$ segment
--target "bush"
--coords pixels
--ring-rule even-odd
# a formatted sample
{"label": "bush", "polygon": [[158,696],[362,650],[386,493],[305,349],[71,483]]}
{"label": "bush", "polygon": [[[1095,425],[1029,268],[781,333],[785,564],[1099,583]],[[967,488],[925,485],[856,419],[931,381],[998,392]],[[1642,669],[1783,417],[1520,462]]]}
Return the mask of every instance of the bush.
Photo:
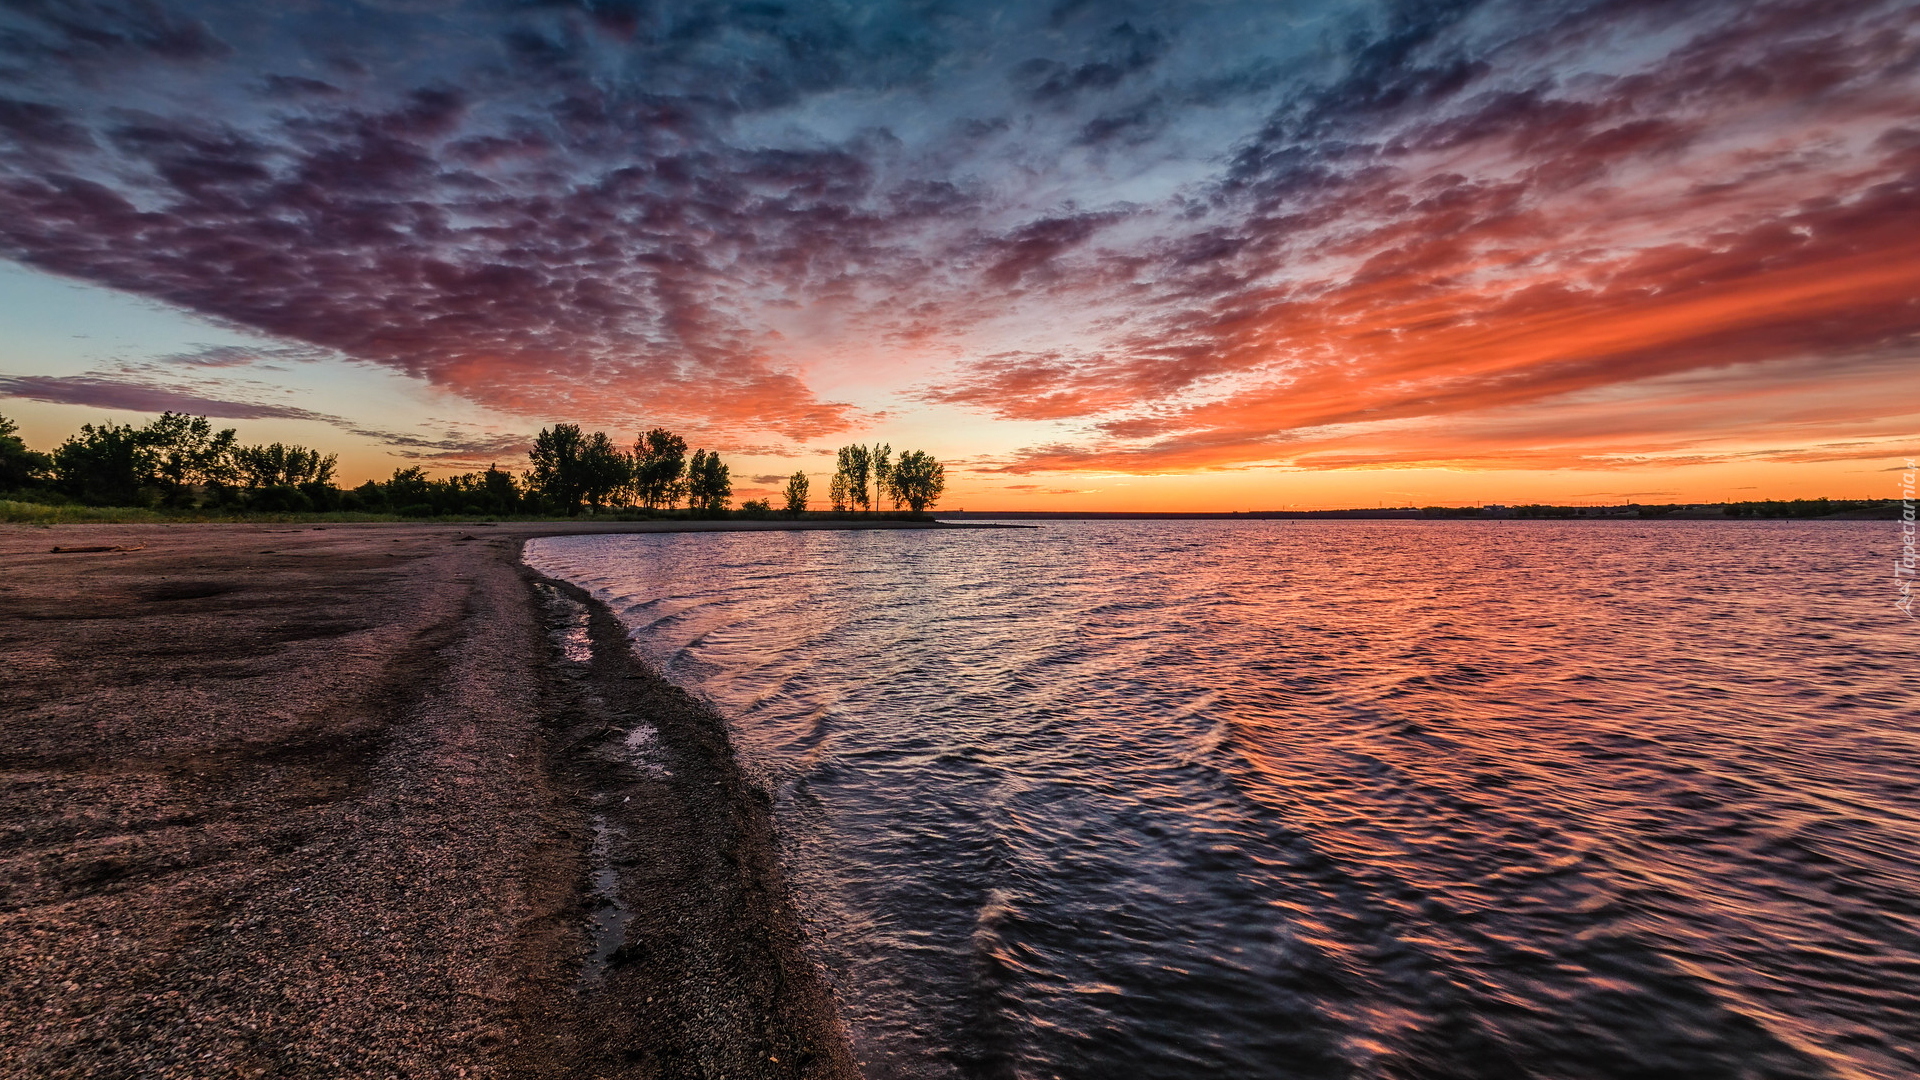
{"label": "bush", "polygon": [[332,512],[342,508],[341,501],[345,493],[328,481],[311,481],[298,485],[298,491],[308,499],[313,510],[317,512]]}
{"label": "bush", "polygon": [[386,512],[389,508],[386,490],[382,484],[369,480],[351,492],[359,502],[362,509],[367,512]]}
{"label": "bush", "polygon": [[0,490],[21,490],[37,484],[43,474],[51,469],[52,463],[48,456],[29,450],[17,435],[17,425],[4,416],[0,416]]}
{"label": "bush", "polygon": [[305,513],[314,510],[313,501],[299,489],[288,485],[275,485],[256,490],[248,497],[247,504],[249,510],[278,513]]}

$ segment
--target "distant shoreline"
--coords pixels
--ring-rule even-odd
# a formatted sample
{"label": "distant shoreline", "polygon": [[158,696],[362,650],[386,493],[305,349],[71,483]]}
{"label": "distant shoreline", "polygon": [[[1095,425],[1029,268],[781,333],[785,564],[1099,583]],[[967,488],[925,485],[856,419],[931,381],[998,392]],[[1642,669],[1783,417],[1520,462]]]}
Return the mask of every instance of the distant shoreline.
{"label": "distant shoreline", "polygon": [[1529,517],[1506,513],[1469,513],[1431,514],[1418,509],[1376,510],[1249,511],[1239,512],[964,511],[933,512],[939,520],[960,523],[979,521],[1070,520],[1386,520],[1441,521],[1703,521],[1746,522],[1776,520],[1823,521],[1898,520],[1901,514],[1897,503],[1879,511],[1847,511],[1815,517],[1729,516],[1721,511],[1679,511],[1643,516],[1636,512],[1596,506],[1594,513],[1546,517]]}

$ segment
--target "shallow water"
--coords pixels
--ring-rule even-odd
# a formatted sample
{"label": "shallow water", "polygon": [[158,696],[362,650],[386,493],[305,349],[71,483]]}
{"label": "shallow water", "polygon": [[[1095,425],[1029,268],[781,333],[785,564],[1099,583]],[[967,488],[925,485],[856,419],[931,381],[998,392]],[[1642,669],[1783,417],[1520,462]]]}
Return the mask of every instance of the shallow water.
{"label": "shallow water", "polygon": [[1912,1077],[1920,1071],[1920,698],[1912,690],[1920,628],[1893,609],[1893,523],[1364,522],[1054,522],[1037,531],[671,534],[554,538],[528,544],[530,564],[588,587],[628,623],[638,652],[727,714],[744,757],[774,790],[786,866],[870,1077]]}

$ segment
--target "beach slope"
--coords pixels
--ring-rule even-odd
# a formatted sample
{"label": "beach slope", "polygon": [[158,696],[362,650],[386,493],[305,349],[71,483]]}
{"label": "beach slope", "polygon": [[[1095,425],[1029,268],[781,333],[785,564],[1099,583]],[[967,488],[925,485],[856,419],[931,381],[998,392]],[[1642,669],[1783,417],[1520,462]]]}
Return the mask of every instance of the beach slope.
{"label": "beach slope", "polygon": [[[641,525],[0,526],[0,1074],[9,1077],[451,1077],[856,1076],[819,975],[802,958],[779,873],[766,801],[741,775],[718,717],[633,661],[613,617],[570,586],[541,581],[517,559],[527,536],[658,529]],[[649,772],[619,752],[622,738],[644,721],[673,767]],[[590,651],[555,644],[570,620]]]}

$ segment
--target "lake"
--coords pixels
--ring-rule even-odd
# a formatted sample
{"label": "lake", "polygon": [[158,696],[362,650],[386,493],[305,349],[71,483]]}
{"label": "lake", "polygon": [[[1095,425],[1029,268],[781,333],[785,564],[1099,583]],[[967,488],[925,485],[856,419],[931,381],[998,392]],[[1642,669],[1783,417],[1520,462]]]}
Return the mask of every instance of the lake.
{"label": "lake", "polygon": [[1920,705],[1913,681],[1920,628],[1893,608],[1896,522],[1111,521],[1053,522],[1034,530],[673,534],[548,538],[527,544],[530,565],[588,588],[625,621],[638,654],[721,710],[747,767],[773,791],[783,862],[870,1078],[1911,1077],[1920,1071]]}

